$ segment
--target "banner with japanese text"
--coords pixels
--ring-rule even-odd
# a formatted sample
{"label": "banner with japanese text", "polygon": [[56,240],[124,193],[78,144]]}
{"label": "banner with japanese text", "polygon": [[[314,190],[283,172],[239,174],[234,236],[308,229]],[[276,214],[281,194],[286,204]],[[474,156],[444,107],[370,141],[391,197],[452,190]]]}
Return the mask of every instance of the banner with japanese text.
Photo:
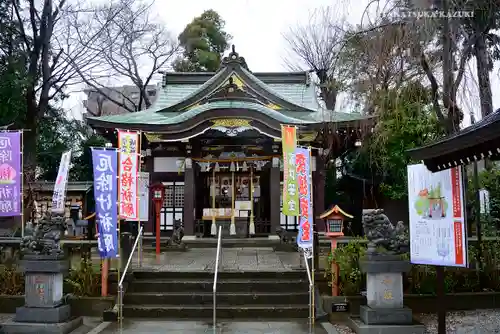
{"label": "banner with japanese text", "polygon": [[119,213],[120,219],[139,220],[138,189],[138,175],[139,153],[139,149],[138,145],[139,141],[139,133],[135,131],[131,132],[119,130],[118,133],[119,157]]}
{"label": "banner with japanese text", "polygon": [[298,247],[306,253],[308,258],[312,258],[313,238],[313,212],[311,200],[311,158],[310,149],[306,148],[296,148],[295,153],[298,190],[300,214],[299,221],[299,227],[297,241]]}
{"label": "banner with japanese text", "polygon": [[97,219],[98,223],[98,248],[101,258],[116,258],[118,255],[118,250],[117,211],[117,149],[92,148],[93,173],[94,177],[94,193]]}
{"label": "banner with japanese text", "polygon": [[65,205],[66,187],[68,180],[69,168],[70,170],[71,155],[72,151],[70,150],[62,154],[57,177],[56,182],[54,186],[54,191],[52,201],[52,207],[51,211],[55,213],[64,213],[65,209]]}
{"label": "banner with japanese text", "polygon": [[299,216],[299,198],[297,190],[296,165],[295,152],[297,140],[296,139],[296,127],[294,126],[281,125],[282,137],[283,165],[283,214],[290,216]]}
{"label": "banner with japanese text", "polygon": [[22,133],[19,131],[13,132],[9,132],[0,132],[0,217],[19,216],[21,215],[22,205],[22,200],[21,196],[22,192],[22,170],[21,161],[22,157],[21,150],[21,141]]}

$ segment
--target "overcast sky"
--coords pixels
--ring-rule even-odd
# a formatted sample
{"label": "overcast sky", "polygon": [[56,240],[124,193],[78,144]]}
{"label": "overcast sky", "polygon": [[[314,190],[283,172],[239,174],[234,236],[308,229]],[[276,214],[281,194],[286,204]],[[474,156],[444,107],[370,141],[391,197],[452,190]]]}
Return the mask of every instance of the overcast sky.
{"label": "overcast sky", "polygon": [[[283,33],[287,32],[291,26],[303,23],[307,23],[314,10],[323,6],[333,6],[336,10],[344,12],[350,22],[354,24],[360,23],[364,9],[369,1],[365,0],[226,0],[201,0],[167,1],[157,0],[155,5],[159,16],[176,37],[181,32],[187,23],[207,9],[212,9],[218,12],[226,22],[226,31],[233,36],[232,44],[235,44],[237,52],[246,59],[248,65],[252,71],[260,72],[265,71],[282,71],[287,69],[284,59],[287,55],[287,45],[283,37]],[[461,99],[463,107],[468,110],[479,109],[476,86],[474,78],[470,76],[461,96],[468,96]],[[66,106],[74,116],[79,118],[82,111],[81,103],[85,98],[84,94],[77,94],[67,101]],[[492,74],[492,82],[495,109],[500,107],[500,94],[495,94],[499,87],[498,67]],[[475,65],[471,62],[469,73],[475,73]]]}

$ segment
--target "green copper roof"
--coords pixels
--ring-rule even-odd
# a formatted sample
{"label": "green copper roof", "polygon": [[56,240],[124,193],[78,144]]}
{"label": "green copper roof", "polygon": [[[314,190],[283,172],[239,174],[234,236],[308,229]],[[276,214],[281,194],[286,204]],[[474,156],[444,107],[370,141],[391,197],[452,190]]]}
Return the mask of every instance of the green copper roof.
{"label": "green copper roof", "polygon": [[199,114],[209,110],[220,109],[250,109],[268,116],[284,124],[313,124],[328,121],[332,122],[353,121],[364,119],[365,117],[359,114],[351,113],[340,113],[338,112],[332,113],[328,111],[323,112],[321,111],[308,113],[289,111],[276,111],[257,103],[253,103],[245,101],[217,101],[198,106],[184,112],[156,112],[150,109],[145,111],[126,114],[105,116],[101,117],[87,117],[90,119],[95,119],[103,122],[116,123],[120,123],[130,125],[148,124],[165,125],[175,124],[184,122]]}
{"label": "green copper roof", "polygon": [[[266,85],[275,92],[279,96],[291,102],[306,108],[314,110],[319,110],[321,107],[317,99],[317,94],[313,85],[308,86],[301,84],[288,84],[272,83]],[[154,110],[160,110],[173,105],[187,98],[191,94],[198,90],[202,86],[198,84],[167,84],[165,88],[160,88],[158,97],[155,104],[150,108]]]}

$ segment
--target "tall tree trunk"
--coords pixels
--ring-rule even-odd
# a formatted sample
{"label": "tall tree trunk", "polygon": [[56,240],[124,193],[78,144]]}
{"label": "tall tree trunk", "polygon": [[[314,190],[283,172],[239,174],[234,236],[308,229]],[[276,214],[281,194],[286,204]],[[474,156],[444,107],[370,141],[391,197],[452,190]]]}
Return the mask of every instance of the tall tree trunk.
{"label": "tall tree trunk", "polygon": [[481,115],[483,118],[493,112],[492,98],[492,94],[490,82],[490,75],[489,73],[490,69],[487,52],[488,52],[485,41],[484,33],[480,33],[477,38],[474,50],[476,60],[478,81],[480,101],[481,105]]}
{"label": "tall tree trunk", "polygon": [[[442,54],[443,66],[443,104],[448,113],[447,117],[449,121],[447,132],[452,133],[459,130],[460,117],[458,117],[454,98],[452,95],[454,81],[453,68],[453,62],[452,43],[449,19],[445,16],[442,20],[442,34],[441,38],[443,51]],[[448,1],[444,0],[442,3],[442,9],[446,14],[449,10]]]}
{"label": "tall tree trunk", "polygon": [[29,92],[26,94],[27,98],[27,116],[25,126],[26,131],[23,134],[23,171],[24,193],[24,219],[25,221],[30,219],[34,210],[34,190],[33,188],[36,177],[37,159],[37,145],[38,141],[37,124],[37,118],[33,116],[37,114],[37,109],[36,102],[31,98],[31,94]]}

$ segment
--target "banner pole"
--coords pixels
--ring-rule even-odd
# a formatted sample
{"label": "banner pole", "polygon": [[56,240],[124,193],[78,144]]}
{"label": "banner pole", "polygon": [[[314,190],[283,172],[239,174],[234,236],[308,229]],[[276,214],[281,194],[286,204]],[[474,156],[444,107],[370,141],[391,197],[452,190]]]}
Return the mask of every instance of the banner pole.
{"label": "banner pole", "polygon": [[138,217],[137,226],[137,236],[135,237],[139,238],[139,242],[140,242],[138,249],[138,262],[139,266],[142,266],[142,239],[140,235],[139,237],[139,233],[141,226],[141,219],[140,212],[141,214],[140,205],[140,200],[138,188],[139,178],[139,173],[141,173],[142,169],[142,156],[141,152],[142,146],[142,133],[140,130],[138,133],[138,167],[136,184],[137,186],[136,196],[137,200],[137,213]]}
{"label": "banner pole", "polygon": [[121,164],[120,161],[121,157],[120,146],[121,148],[119,129],[118,132],[118,137],[117,160],[117,190],[116,188],[117,196],[117,200],[116,204],[117,208],[117,232],[118,238],[117,242],[118,248],[117,274],[117,278],[118,282],[120,281],[121,277],[120,278],[121,264],[121,236],[120,232],[121,228],[120,211],[120,178],[121,172],[120,168]]}
{"label": "banner pole", "polygon": [[310,146],[309,149],[309,164],[310,162],[309,170],[310,198],[313,217],[313,222],[312,247],[311,270],[312,287],[311,296],[312,303],[311,304],[311,315],[312,313],[311,322],[314,327],[315,321],[315,267],[314,263],[315,263],[314,234],[314,219],[315,221],[314,213],[314,197],[313,193],[312,164],[312,151]]}
{"label": "banner pole", "polygon": [[20,153],[21,169],[21,191],[21,211],[20,209],[21,217],[21,235],[23,239],[25,235],[25,226],[24,219],[25,221],[24,206],[24,179],[25,175],[24,170],[24,154],[23,156],[24,150],[24,132],[22,129],[20,133],[21,141]]}

